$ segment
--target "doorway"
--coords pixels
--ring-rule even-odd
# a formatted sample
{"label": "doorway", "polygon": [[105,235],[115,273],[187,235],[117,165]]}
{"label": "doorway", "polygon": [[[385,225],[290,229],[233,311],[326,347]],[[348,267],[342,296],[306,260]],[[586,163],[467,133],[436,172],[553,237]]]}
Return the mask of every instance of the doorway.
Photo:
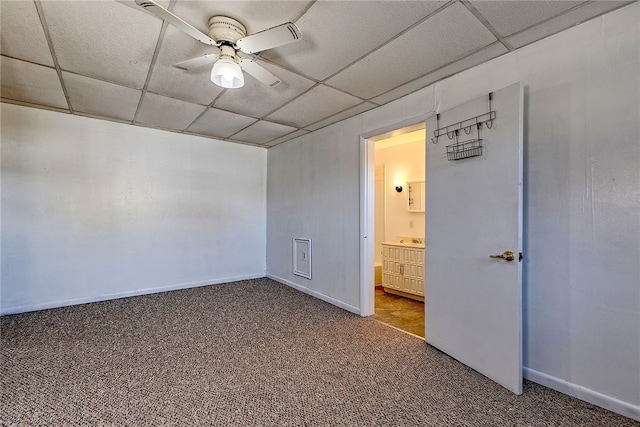
{"label": "doorway", "polygon": [[[425,317],[425,341],[517,394],[522,393],[522,255],[522,219],[524,91],[521,83],[515,83],[486,95],[425,117],[430,136],[425,156],[426,182],[425,242],[428,246],[424,262],[426,288]],[[373,167],[375,158],[373,138],[387,130],[361,135],[361,250],[360,315],[374,315],[374,293],[370,285],[373,274],[374,248],[373,229]],[[455,140],[447,144],[446,139]]]}
{"label": "doorway", "polygon": [[366,170],[371,170],[366,187],[371,189],[369,195],[372,208],[371,213],[373,244],[373,272],[371,284],[374,288],[372,295],[373,303],[373,318],[386,324],[417,336],[424,338],[424,211],[425,147],[425,121],[398,128],[368,137],[366,143],[369,149]]}

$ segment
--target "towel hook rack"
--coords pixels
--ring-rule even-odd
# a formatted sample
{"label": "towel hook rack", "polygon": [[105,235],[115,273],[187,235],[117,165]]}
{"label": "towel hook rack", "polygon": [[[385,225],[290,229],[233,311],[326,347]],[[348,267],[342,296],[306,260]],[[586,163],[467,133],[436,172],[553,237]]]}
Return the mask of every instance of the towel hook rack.
{"label": "towel hook rack", "polygon": [[488,93],[489,111],[485,113],[462,121],[442,127],[440,127],[440,114],[436,114],[436,124],[437,128],[434,132],[434,137],[430,139],[433,144],[437,144],[439,137],[447,135],[448,139],[452,139],[458,134],[456,132],[461,129],[468,135],[472,133],[473,126],[477,126],[478,130],[482,124],[486,125],[487,129],[491,129],[494,121],[496,117],[496,113],[493,109],[492,103],[493,93]]}
{"label": "towel hook rack", "polygon": [[[435,138],[431,138],[431,143],[433,144],[437,144],[438,142],[438,136],[435,136]],[[438,129],[439,125],[439,120],[440,114],[437,113],[436,116],[436,126]]]}
{"label": "towel hook rack", "polygon": [[[492,106],[492,97],[493,93],[489,93],[489,97],[488,95],[489,101],[489,110],[490,112],[493,111]],[[486,125],[488,129],[491,129],[493,124],[493,117],[492,119],[485,122]],[[495,117],[495,114],[494,115]]]}

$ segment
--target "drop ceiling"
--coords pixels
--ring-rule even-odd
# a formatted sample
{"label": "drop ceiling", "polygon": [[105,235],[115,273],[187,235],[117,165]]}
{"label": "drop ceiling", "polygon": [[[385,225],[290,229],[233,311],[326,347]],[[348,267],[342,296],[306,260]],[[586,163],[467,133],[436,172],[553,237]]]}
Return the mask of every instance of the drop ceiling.
{"label": "drop ceiling", "polygon": [[260,53],[257,62],[282,80],[281,84],[271,89],[245,74],[245,87],[225,90],[210,82],[210,66],[188,71],[172,67],[175,63],[211,52],[210,48],[153,16],[129,0],[59,1],[0,1],[1,28],[1,101],[244,144],[270,147],[381,105],[459,72],[630,3],[626,1],[220,1],[158,0],[160,4],[206,34],[208,17],[222,14],[240,20],[251,34],[288,21],[294,22],[303,34],[301,41]]}

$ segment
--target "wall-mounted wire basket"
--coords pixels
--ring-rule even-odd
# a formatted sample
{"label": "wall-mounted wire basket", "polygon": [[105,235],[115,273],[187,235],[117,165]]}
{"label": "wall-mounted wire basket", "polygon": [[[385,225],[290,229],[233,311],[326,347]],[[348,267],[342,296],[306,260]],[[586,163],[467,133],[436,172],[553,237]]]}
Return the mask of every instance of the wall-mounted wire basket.
{"label": "wall-mounted wire basket", "polygon": [[454,144],[448,145],[446,147],[447,160],[451,161],[455,160],[459,160],[463,159],[482,155],[482,139],[472,139],[474,140],[461,141]]}

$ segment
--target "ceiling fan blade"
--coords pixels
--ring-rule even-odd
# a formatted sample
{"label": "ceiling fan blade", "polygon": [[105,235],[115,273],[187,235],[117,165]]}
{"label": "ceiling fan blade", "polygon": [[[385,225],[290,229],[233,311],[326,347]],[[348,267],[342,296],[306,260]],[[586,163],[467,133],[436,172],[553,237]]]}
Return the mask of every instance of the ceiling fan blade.
{"label": "ceiling fan blade", "polygon": [[241,58],[238,63],[242,69],[262,83],[270,87],[274,87],[280,84],[281,80],[275,76],[263,67],[250,58]]}
{"label": "ceiling fan blade", "polygon": [[239,39],[236,44],[241,51],[247,53],[256,53],[265,50],[285,45],[302,39],[302,34],[295,24],[288,22],[254,34]]}
{"label": "ceiling fan blade", "polygon": [[220,44],[207,35],[203,33],[168,10],[162,7],[152,0],[135,0],[137,4],[146,10],[176,27],[190,36],[206,44],[216,46]]}
{"label": "ceiling fan blade", "polygon": [[208,54],[180,62],[173,65],[174,67],[182,69],[187,70],[195,69],[207,65],[209,65],[216,61],[219,57],[219,53],[208,53]]}

